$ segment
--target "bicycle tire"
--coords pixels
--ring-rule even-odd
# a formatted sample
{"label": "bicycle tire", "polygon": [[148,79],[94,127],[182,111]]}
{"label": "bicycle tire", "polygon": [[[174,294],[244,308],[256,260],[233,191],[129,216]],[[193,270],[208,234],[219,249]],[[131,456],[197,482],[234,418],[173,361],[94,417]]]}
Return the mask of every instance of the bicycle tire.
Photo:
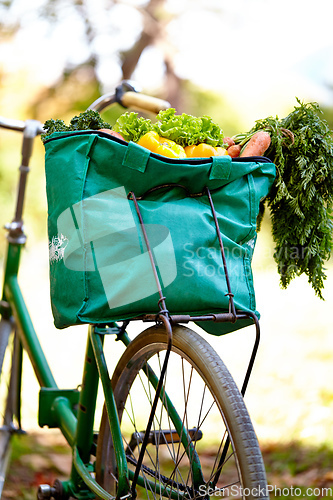
{"label": "bicycle tire", "polygon": [[[160,401],[155,414],[152,441],[147,447],[141,471],[141,486],[137,488],[137,498],[160,498],[164,496],[171,498],[202,498],[220,493],[249,498],[268,498],[265,470],[257,438],[242,396],[227,368],[212,347],[196,333],[186,327],[174,326],[173,331],[173,344],[163,388],[171,398],[186,429],[191,429],[192,436],[197,435],[190,444],[199,457],[203,476],[198,490],[198,479],[194,480],[193,459],[188,458],[183,442],[176,442],[178,437],[171,412],[165,397]],[[164,326],[154,326],[144,331],[131,342],[117,364],[112,379],[112,383],[129,469],[134,469],[142,438],[142,433],[149,416],[149,407],[154,395],[154,388],[144,373],[148,372],[147,364],[156,371],[163,364],[162,353],[166,351],[167,341]],[[107,414],[104,407],[98,438],[96,458],[96,480],[112,495],[116,494],[117,473],[110,429]],[[227,433],[231,441],[226,458],[219,464]],[[139,386],[144,382],[146,386],[142,393],[138,394]],[[218,482],[214,485],[217,469],[221,469]],[[148,404],[144,404],[143,397],[147,398]],[[203,433],[201,439],[198,430]],[[199,399],[199,388],[202,395]],[[180,364],[176,371],[176,363]],[[198,412],[195,416],[194,409]]]}
{"label": "bicycle tire", "polygon": [[16,429],[14,425],[14,419],[16,396],[16,352],[17,344],[15,331],[13,321],[2,318],[0,322],[0,421],[0,497],[1,497],[11,453],[11,438]]}

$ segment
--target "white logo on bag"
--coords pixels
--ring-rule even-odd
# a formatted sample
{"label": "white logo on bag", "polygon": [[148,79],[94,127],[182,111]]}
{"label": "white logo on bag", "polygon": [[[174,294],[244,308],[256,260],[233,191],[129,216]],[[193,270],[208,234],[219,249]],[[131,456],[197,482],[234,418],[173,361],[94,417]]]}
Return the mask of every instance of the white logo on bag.
{"label": "white logo on bag", "polygon": [[[61,250],[61,258],[50,257],[50,262],[56,262],[62,259],[66,267],[74,271],[98,271],[100,276],[110,309],[126,305],[148,297],[156,293],[158,289],[147,249],[141,230],[137,228],[130,204],[123,186],[93,196],[85,199],[62,212],[57,221],[58,237],[51,241],[52,252],[54,256]],[[146,229],[162,285],[166,287],[175,280],[177,272],[174,248],[169,230],[165,225],[146,224]]]}
{"label": "white logo on bag", "polygon": [[49,259],[51,263],[61,261],[64,257],[64,255],[65,249],[68,243],[68,238],[61,234],[58,236],[54,236],[50,242],[49,243]]}

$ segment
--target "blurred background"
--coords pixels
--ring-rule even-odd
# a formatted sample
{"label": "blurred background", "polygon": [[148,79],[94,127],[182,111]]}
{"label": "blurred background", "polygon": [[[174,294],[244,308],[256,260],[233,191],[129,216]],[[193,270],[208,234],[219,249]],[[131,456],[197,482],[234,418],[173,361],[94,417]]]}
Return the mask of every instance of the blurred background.
{"label": "blurred background", "polygon": [[[316,4],[299,0],[155,0],[0,0],[0,116],[19,119],[34,118],[43,122],[50,118],[61,118],[67,123],[72,116],[84,110],[100,95],[110,91],[123,79],[134,80],[146,93],[167,99],[177,111],[198,115],[209,114],[222,128],[226,136],[248,131],[257,120],[270,116],[285,117],[296,104],[296,97],[305,102],[318,102],[331,129],[333,125],[333,42],[331,34],[332,0],[317,0]],[[274,248],[271,236],[269,215],[267,212],[258,241],[253,265],[257,297],[257,307],[261,314],[262,341],[246,400],[262,447],[267,456],[267,466],[273,482],[276,474],[287,484],[309,480],[316,484],[333,484],[333,363],[332,311],[333,293],[333,266],[328,262],[324,301],[318,299],[304,277],[297,278],[286,290],[282,290],[273,256]],[[75,386],[80,383],[82,354],[85,348],[85,331],[78,327],[58,332],[52,325],[48,291],[48,257],[45,182],[43,168],[43,146],[37,138],[29,183],[25,220],[28,237],[21,276],[23,290],[47,356],[54,367],[54,374],[60,386]],[[0,200],[1,226],[11,219],[16,192],[17,170],[20,160],[18,133],[0,131]],[[254,342],[251,328],[220,338],[208,337],[240,384]],[[27,366],[25,381],[25,427],[37,430],[36,407],[38,394],[33,375]],[[111,353],[111,363],[120,347],[114,346]],[[64,343],[69,347],[67,356],[60,351]],[[0,236],[2,260],[5,235]],[[125,111],[117,108],[110,119]],[[280,453],[277,468],[273,455]]]}

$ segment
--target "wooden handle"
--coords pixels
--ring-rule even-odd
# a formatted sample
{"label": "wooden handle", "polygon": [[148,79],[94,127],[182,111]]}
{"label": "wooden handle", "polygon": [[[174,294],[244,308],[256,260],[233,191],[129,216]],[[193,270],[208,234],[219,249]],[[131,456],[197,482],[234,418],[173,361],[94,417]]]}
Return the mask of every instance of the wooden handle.
{"label": "wooden handle", "polygon": [[144,111],[151,112],[157,114],[159,113],[159,111],[167,109],[171,107],[170,103],[164,100],[150,96],[140,93],[129,91],[123,94],[121,98],[121,102],[124,107],[133,108],[139,111]]}

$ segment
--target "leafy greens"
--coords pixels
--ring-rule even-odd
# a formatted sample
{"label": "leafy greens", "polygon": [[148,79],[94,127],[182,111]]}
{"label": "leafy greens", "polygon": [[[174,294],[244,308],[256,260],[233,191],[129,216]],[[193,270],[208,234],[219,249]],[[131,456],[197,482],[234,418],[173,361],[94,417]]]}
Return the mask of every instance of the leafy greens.
{"label": "leafy greens", "polygon": [[52,119],[47,120],[44,124],[44,132],[42,135],[42,139],[43,141],[47,139],[49,135],[53,134],[55,132],[66,132],[81,130],[96,130],[104,128],[107,129],[111,129],[111,125],[107,122],[103,121],[100,115],[97,111],[87,110],[72,118],[68,126],[67,126],[63,120],[57,119],[56,120]]}
{"label": "leafy greens", "polygon": [[235,136],[234,141],[244,144],[249,137],[259,130],[265,130],[270,133],[272,142],[265,155],[273,161],[277,168],[276,181],[266,199],[266,204],[270,210],[273,239],[275,243],[275,257],[282,287],[286,288],[294,277],[305,273],[316,294],[321,298],[326,277],[324,265],[331,255],[333,244],[333,141],[327,122],[320,115],[321,111],[317,103],[302,104],[297,98],[298,104],[288,116],[282,119],[270,117],[256,121],[255,125],[247,134]]}
{"label": "leafy greens", "polygon": [[124,139],[129,142],[129,141],[138,142],[141,137],[146,133],[152,131],[152,124],[151,120],[141,117],[135,112],[126,112],[118,118],[113,127],[113,130],[121,134]]}
{"label": "leafy greens", "polygon": [[155,131],[161,136],[171,140],[182,146],[192,145],[202,143],[206,143],[213,146],[223,145],[223,133],[220,127],[208,116],[196,117],[184,113],[180,115],[176,115],[175,109],[170,108],[159,113],[156,118],[155,124],[149,120],[138,116],[135,112],[125,113],[119,117],[114,126],[113,129],[121,134],[125,140],[137,142],[144,134],[150,131]]}

